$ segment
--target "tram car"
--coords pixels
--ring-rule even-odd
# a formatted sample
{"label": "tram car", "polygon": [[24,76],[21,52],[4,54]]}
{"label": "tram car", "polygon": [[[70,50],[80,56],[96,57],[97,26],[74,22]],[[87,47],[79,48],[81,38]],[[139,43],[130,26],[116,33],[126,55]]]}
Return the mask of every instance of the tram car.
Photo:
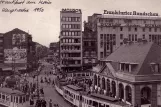
{"label": "tram car", "polygon": [[9,88],[4,87],[0,87],[0,105],[7,107],[28,107],[28,98],[25,94],[20,91]]}
{"label": "tram car", "polygon": [[74,85],[65,85],[67,86],[63,86],[63,95],[64,99],[71,103],[73,106],[78,107],[82,107],[82,96],[81,91],[82,93],[83,89]]}
{"label": "tram car", "polygon": [[94,93],[92,93],[88,95],[82,95],[82,107],[133,107],[129,105],[123,102],[122,102],[115,98],[102,95]]}
{"label": "tram car", "polygon": [[82,88],[72,85],[65,85],[67,86],[63,86],[63,95],[64,99],[71,103],[74,107],[132,107],[132,106],[127,104],[123,102],[118,99],[111,97],[95,93],[90,93],[84,92]]}

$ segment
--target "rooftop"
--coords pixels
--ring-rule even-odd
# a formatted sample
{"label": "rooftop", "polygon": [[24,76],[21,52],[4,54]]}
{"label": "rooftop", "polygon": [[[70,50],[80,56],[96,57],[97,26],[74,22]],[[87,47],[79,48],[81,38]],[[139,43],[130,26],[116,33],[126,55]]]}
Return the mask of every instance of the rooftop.
{"label": "rooftop", "polygon": [[67,87],[75,91],[82,91],[82,88],[78,87],[74,85],[67,85]]}
{"label": "rooftop", "polygon": [[19,95],[24,95],[24,93],[18,90],[16,90],[9,88],[4,87],[0,87],[0,92],[8,94],[12,94]]}
{"label": "rooftop", "polygon": [[[147,43],[139,43],[127,44],[123,45],[110,55],[102,61],[111,61],[112,63],[112,65],[116,65],[115,62],[120,63],[124,63],[135,64],[137,65],[135,70],[132,72],[130,73],[138,75],[153,74],[153,72],[151,70],[149,65],[153,62],[154,63],[161,63],[161,47],[158,45],[154,43],[150,42],[145,42]],[[112,67],[116,67],[118,66],[114,66]]]}

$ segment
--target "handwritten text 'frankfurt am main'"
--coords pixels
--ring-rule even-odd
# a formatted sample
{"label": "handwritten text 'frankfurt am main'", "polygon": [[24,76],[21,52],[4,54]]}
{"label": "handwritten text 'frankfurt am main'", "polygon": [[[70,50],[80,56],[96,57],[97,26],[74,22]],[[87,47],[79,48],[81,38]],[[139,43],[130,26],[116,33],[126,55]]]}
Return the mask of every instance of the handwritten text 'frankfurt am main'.
{"label": "handwritten text 'frankfurt am main'", "polygon": [[7,12],[11,14],[11,13],[16,12],[28,12],[32,11],[37,12],[44,12],[44,9],[42,5],[48,5],[53,3],[49,0],[0,0],[0,5],[32,5],[36,4],[36,6],[38,5],[37,4],[41,5],[41,7],[36,7],[37,8],[32,9],[26,8],[7,8],[12,6],[7,6],[3,8],[2,7],[2,12]]}

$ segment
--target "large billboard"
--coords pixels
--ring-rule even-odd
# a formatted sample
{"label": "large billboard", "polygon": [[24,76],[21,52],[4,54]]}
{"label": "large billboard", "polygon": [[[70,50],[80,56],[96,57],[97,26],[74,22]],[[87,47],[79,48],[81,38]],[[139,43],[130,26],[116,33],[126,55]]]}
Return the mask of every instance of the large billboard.
{"label": "large billboard", "polygon": [[21,45],[22,43],[26,41],[25,36],[25,34],[13,34],[12,39],[12,45],[17,46]]}
{"label": "large billboard", "polygon": [[4,49],[4,59],[5,57],[4,62],[5,63],[27,63],[27,53],[26,49],[20,49],[16,48],[18,49]]}

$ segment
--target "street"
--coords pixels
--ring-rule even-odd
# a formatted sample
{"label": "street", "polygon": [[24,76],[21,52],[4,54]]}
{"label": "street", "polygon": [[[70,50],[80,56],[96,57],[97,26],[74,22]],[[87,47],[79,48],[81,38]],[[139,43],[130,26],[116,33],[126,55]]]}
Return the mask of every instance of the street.
{"label": "street", "polygon": [[[48,74],[50,75],[45,74],[45,72],[48,73],[51,71],[52,71],[53,65],[45,62],[42,64],[45,65],[40,74],[38,77],[39,83],[39,88],[43,88],[44,92],[44,96],[47,103],[47,107],[48,107],[49,101],[51,98],[53,103],[54,104],[58,104],[59,106],[60,107],[71,107],[71,103],[70,105],[67,101],[64,100],[62,96],[57,93],[54,86],[53,85],[49,85],[45,83],[40,83],[41,78],[45,79],[43,78],[47,77],[45,78],[50,78],[52,82],[55,77],[54,75]],[[33,83],[34,82],[37,82],[37,78],[34,79],[34,81],[33,80],[33,78],[31,77],[27,77],[27,80]]]}

